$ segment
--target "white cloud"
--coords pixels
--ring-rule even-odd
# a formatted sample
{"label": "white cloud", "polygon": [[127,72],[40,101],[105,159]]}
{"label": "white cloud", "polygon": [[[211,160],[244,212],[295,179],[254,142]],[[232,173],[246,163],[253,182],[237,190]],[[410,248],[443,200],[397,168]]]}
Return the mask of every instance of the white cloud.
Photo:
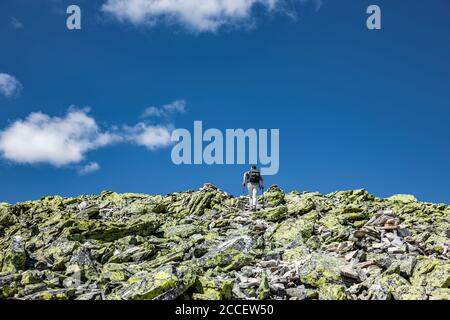
{"label": "white cloud", "polygon": [[0,94],[1,94],[8,98],[16,95],[20,92],[22,88],[22,84],[14,77],[8,74],[4,73],[0,73]]}
{"label": "white cloud", "polygon": [[174,128],[170,125],[166,126],[160,125],[148,125],[143,123],[139,123],[133,127],[125,127],[126,134],[127,140],[131,141],[137,144],[145,147],[151,150],[155,150],[161,148],[166,147],[172,144],[171,139],[171,134]]}
{"label": "white cloud", "polygon": [[184,113],[186,109],[186,104],[185,100],[176,100],[159,108],[154,106],[152,106],[146,109],[142,115],[143,118],[152,117],[167,117],[173,114],[178,113]]}
{"label": "white cloud", "polygon": [[32,113],[24,120],[18,120],[14,122],[7,128],[0,132],[0,152],[5,159],[18,163],[31,164],[47,163],[58,167],[81,162],[84,159],[87,152],[110,144],[121,139],[118,135],[113,134],[106,132],[101,132],[95,120],[87,114],[88,110],[82,110],[70,109],[65,117],[52,117],[40,112]]}
{"label": "white cloud", "polygon": [[163,111],[160,109],[154,106],[152,106],[146,109],[145,110],[141,117],[145,118],[148,117],[159,117],[163,116]]}
{"label": "white cloud", "polygon": [[12,17],[11,20],[11,24],[14,29],[19,29],[23,28],[23,23],[16,18],[14,17]]}
{"label": "white cloud", "polygon": [[[172,144],[171,135],[174,128],[172,124],[162,125],[152,125],[142,122],[141,122],[132,127],[126,126],[124,128],[124,135],[125,139],[132,142],[145,147],[151,150],[153,150],[166,147]],[[158,107],[152,106],[146,109],[140,118],[149,118],[153,117],[160,118],[162,117],[167,118],[175,114],[183,114],[186,110],[186,100],[176,100],[168,104]]]}
{"label": "white cloud", "polygon": [[169,104],[163,106],[163,109],[167,111],[168,112],[172,112],[183,113],[185,112],[186,104],[185,100],[176,100]]}
{"label": "white cloud", "polygon": [[[14,120],[8,127],[0,131],[0,156],[12,162],[22,164],[48,164],[59,167],[78,164],[84,161],[88,152],[118,142],[130,143],[143,146],[152,151],[172,145],[171,136],[174,127],[169,121],[165,124],[150,124],[144,121],[132,126],[121,125],[117,126],[110,126],[105,130],[101,130],[94,118],[89,115],[89,109],[78,109],[71,107],[64,117],[50,116],[41,112],[30,113],[25,119]],[[186,101],[182,100],[177,100],[160,108],[148,109],[146,116],[167,117],[172,114],[185,112]],[[99,170],[101,166],[96,162],[90,162],[80,166],[74,166],[80,175],[84,175]]]}
{"label": "white cloud", "polygon": [[251,21],[253,9],[258,5],[268,11],[272,11],[278,7],[284,0],[106,0],[102,7],[102,11],[112,15],[120,21],[128,21],[136,25],[143,24],[152,26],[161,21],[168,23],[177,23],[191,30],[201,32],[213,32],[224,26],[235,25]]}
{"label": "white cloud", "polygon": [[87,164],[79,169],[78,172],[81,175],[86,175],[90,173],[96,172],[96,171],[100,170],[101,167],[100,166],[97,162],[91,162]]}

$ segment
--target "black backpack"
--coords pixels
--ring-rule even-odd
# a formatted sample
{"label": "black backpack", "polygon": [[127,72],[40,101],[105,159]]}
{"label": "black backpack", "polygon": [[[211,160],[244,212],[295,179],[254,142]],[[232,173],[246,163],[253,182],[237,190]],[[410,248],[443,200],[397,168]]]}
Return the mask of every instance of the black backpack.
{"label": "black backpack", "polygon": [[259,170],[257,169],[252,169],[249,173],[249,182],[252,183],[259,183],[260,181],[261,175]]}

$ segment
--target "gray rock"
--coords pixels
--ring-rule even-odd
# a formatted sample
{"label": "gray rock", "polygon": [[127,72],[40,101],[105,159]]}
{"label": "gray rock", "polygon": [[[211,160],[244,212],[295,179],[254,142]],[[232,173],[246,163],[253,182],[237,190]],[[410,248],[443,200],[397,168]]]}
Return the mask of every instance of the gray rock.
{"label": "gray rock", "polygon": [[248,200],[234,197],[211,185],[206,185],[200,190],[174,193],[166,196],[109,192],[75,198],[51,197],[12,205],[0,203],[0,299],[65,300],[128,300],[151,299],[161,300],[234,299],[244,300],[267,299],[303,300],[308,299],[386,299],[405,300],[450,299],[447,282],[449,251],[449,206],[401,200],[413,198],[401,196],[390,199],[375,198],[365,190],[338,191],[327,195],[308,192],[285,193],[278,188],[272,188],[266,193],[268,208],[254,212],[243,212],[242,205]]}
{"label": "gray rock", "polygon": [[273,268],[278,266],[278,261],[274,260],[269,260],[267,261],[261,261],[258,263],[261,267],[266,268]]}
{"label": "gray rock", "polygon": [[340,272],[341,276],[346,277],[344,278],[349,278],[356,281],[360,281],[360,272],[356,269],[350,265],[340,266]]}
{"label": "gray rock", "polygon": [[400,265],[400,269],[401,275],[407,278],[411,277],[412,275],[417,262],[417,258],[415,257],[407,257],[405,260],[401,261]]}
{"label": "gray rock", "polygon": [[299,287],[286,289],[286,293],[290,298],[294,298],[297,300],[306,300],[308,295],[306,290],[304,286]]}
{"label": "gray rock", "polygon": [[410,230],[406,227],[402,227],[398,229],[398,235],[403,238],[404,238],[412,236],[412,234]]}
{"label": "gray rock", "polygon": [[270,283],[269,285],[271,292],[277,295],[283,295],[285,292],[285,285],[280,283]]}
{"label": "gray rock", "polygon": [[356,251],[352,251],[346,254],[345,257],[346,261],[350,261],[356,258],[358,253],[358,250],[354,250]]}
{"label": "gray rock", "polygon": [[388,249],[388,253],[391,254],[401,254],[405,253],[405,250],[401,248],[395,247],[391,247],[389,248]]}

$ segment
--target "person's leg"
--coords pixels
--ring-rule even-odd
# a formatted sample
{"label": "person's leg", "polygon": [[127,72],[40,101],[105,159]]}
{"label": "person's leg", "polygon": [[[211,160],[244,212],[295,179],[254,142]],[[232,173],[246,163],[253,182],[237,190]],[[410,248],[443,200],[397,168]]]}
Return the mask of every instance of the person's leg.
{"label": "person's leg", "polygon": [[250,209],[252,208],[253,198],[252,199],[253,191],[253,184],[249,183],[248,182],[247,188],[248,186],[249,198],[249,203]]}
{"label": "person's leg", "polygon": [[256,185],[253,185],[252,198],[253,201],[252,202],[253,207],[256,209],[257,205],[257,193],[258,189]]}

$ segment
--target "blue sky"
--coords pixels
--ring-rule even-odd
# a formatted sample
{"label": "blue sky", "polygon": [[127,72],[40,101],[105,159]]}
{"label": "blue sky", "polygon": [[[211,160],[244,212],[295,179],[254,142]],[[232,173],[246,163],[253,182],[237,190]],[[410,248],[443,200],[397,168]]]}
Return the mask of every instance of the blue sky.
{"label": "blue sky", "polygon": [[[344,189],[365,188],[379,197],[400,193],[414,194],[422,201],[450,203],[450,125],[450,2],[445,0],[420,1],[282,0],[272,2],[261,0],[249,9],[210,17],[190,8],[166,7],[163,12],[151,12],[144,16],[102,9],[108,0],[85,1],[42,0],[38,1],[6,0],[0,3],[0,74],[9,75],[18,83],[13,91],[0,93],[0,131],[10,137],[7,151],[27,156],[27,164],[6,155],[4,142],[0,164],[0,200],[11,203],[57,194],[68,196],[98,193],[105,190],[162,194],[199,188],[204,182],[211,182],[233,194],[241,193],[241,175],[246,166],[176,166],[171,162],[171,146],[140,144],[139,134],[149,128],[173,126],[192,130],[194,120],[202,120],[205,128],[280,128],[280,172],[275,176],[266,177],[267,184],[279,184],[284,190],[318,191],[325,193]],[[42,125],[54,125],[48,134],[86,130],[73,146],[63,145],[75,154],[50,148],[56,155],[49,156],[47,147],[35,162],[40,145],[26,146],[19,153],[12,134],[21,134],[19,124],[31,125],[30,114],[40,112]],[[66,6],[75,3],[82,9],[82,30],[70,31],[66,28]],[[382,12],[382,30],[370,31],[366,28],[366,8],[371,4],[380,5]],[[173,111],[162,117],[141,117],[145,110],[152,106],[161,109],[177,101],[184,105],[184,112]],[[115,136],[118,131],[128,133],[120,142]],[[77,120],[66,127],[70,112]],[[121,0],[109,0],[111,7],[120,4]]]}

